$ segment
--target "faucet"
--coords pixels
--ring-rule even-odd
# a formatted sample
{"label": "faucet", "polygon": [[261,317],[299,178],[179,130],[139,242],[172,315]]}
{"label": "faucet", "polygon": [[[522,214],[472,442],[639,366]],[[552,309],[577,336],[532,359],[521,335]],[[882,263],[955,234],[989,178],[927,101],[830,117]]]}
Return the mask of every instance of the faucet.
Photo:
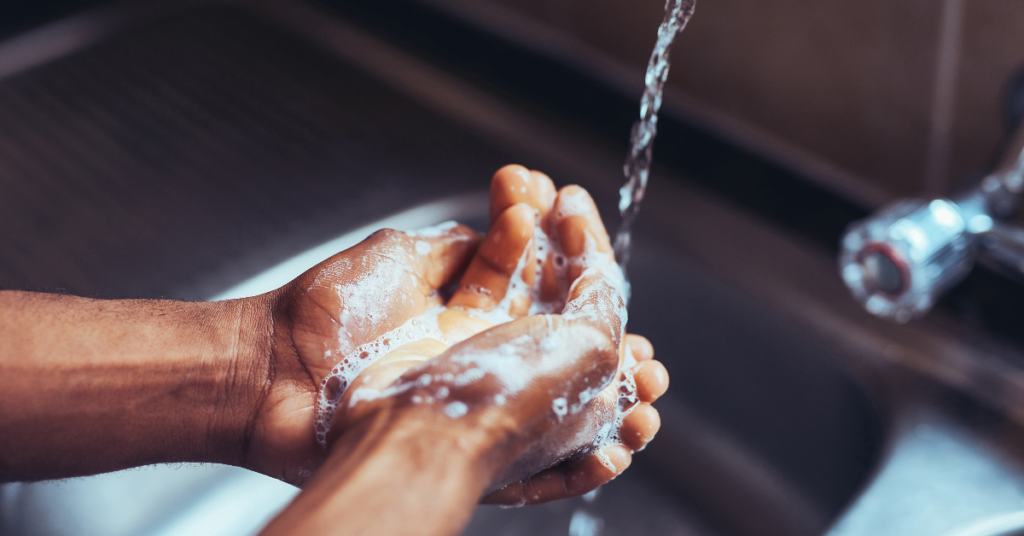
{"label": "faucet", "polygon": [[[1024,122],[1017,121],[1003,155],[994,169],[973,188],[952,198],[924,199],[919,198],[899,200],[850,225],[841,240],[839,263],[841,277],[856,299],[872,314],[902,323],[924,315],[944,292],[967,276],[976,261],[981,255],[1024,274],[1024,231],[1005,222],[1017,208],[1024,186]],[[1008,97],[1013,97],[1021,91],[1010,91]]]}

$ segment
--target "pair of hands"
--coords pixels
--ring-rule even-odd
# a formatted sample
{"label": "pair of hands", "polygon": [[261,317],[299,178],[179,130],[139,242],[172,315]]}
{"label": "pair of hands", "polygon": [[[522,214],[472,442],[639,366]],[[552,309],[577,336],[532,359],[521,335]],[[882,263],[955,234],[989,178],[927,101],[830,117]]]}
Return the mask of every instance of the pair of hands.
{"label": "pair of hands", "polygon": [[[384,230],[317,266],[283,288],[262,297],[274,313],[269,377],[249,432],[244,466],[295,484],[302,485],[329,456],[346,456],[334,446],[361,421],[383,412],[430,412],[439,416],[455,401],[466,411],[450,419],[487,435],[495,485],[484,501],[513,504],[541,502],[585,493],[612,479],[630,464],[631,454],[651,440],[661,422],[650,403],[667,389],[667,375],[646,338],[625,334],[625,306],[613,270],[609,270],[610,242],[593,202],[583,189],[572,185],[557,191],[548,176],[517,166],[507,166],[496,173],[491,185],[490,228],[486,238],[459,224],[420,234]],[[431,308],[446,305],[438,324],[453,346],[429,338],[392,351],[348,386],[334,415],[326,454],[313,435],[316,401],[331,372],[341,359]],[[471,313],[492,311],[501,304],[513,320],[494,326]],[[535,300],[562,314],[526,315]],[[353,392],[394,393],[353,403]],[[610,435],[619,439],[597,451],[593,439]],[[441,293],[459,278],[459,284],[446,304]],[[510,285],[519,280],[529,289],[513,295]],[[567,411],[551,410],[560,398]],[[479,381],[458,381],[471,376]]]}

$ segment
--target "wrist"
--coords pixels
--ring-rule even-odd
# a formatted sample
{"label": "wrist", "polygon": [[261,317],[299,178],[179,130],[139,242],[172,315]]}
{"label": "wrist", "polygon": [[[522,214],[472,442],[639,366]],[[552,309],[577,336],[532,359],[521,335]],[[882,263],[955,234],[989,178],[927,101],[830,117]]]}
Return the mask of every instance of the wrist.
{"label": "wrist", "polygon": [[[432,534],[454,534],[465,524],[496,470],[491,456],[499,442],[488,431],[449,418],[427,406],[407,407],[388,400],[379,402],[372,412],[365,412],[359,419],[335,423],[344,427],[332,436],[327,459],[291,506],[268,526],[263,535],[319,533]],[[374,512],[374,516],[354,516],[351,512]]]}
{"label": "wrist", "polygon": [[267,397],[272,381],[272,364],[274,348],[274,323],[272,319],[273,295],[266,294],[247,298],[221,302],[215,318],[208,319],[210,323],[218,326],[220,348],[214,352],[223,360],[220,366],[225,372],[222,398],[210,420],[208,427],[219,439],[215,442],[223,446],[216,454],[219,462],[237,465],[244,465],[248,456],[261,403]]}

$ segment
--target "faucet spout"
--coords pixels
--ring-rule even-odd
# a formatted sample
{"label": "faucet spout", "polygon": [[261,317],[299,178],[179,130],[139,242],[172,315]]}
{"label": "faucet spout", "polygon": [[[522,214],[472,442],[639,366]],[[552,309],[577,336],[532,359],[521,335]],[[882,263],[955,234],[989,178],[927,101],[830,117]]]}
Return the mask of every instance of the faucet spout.
{"label": "faucet spout", "polygon": [[974,188],[952,199],[904,199],[887,206],[865,219],[852,223],[842,238],[839,264],[841,276],[853,295],[872,314],[902,323],[925,314],[942,294],[966,276],[979,256],[983,256],[1024,274],[1024,231],[1001,221],[1015,213],[1024,189],[1024,126],[1018,126],[994,170]]}

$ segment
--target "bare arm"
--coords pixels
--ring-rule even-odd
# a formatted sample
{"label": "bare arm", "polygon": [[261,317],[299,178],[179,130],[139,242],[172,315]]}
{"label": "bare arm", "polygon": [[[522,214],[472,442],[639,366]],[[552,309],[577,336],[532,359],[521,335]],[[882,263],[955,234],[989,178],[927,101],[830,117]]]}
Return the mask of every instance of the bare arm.
{"label": "bare arm", "polygon": [[253,406],[267,382],[266,360],[254,357],[267,354],[270,327],[258,299],[196,303],[159,300],[101,300],[27,292],[0,291],[0,481],[48,479],[90,474],[158,462],[193,461],[239,463],[244,456]]}
{"label": "bare arm", "polygon": [[[257,297],[219,302],[186,302],[167,300],[105,300],[18,291],[0,291],[0,482],[74,477],[162,462],[216,462],[246,467],[298,485],[326,456],[314,439],[312,413],[319,382],[316,366],[330,368],[335,363],[319,358],[305,363],[295,355],[295,334],[302,332],[310,347],[341,343],[333,314],[347,307],[358,321],[350,324],[355,335],[373,337],[392,329],[423,309],[432,292],[460,272],[477,243],[476,233],[460,225],[439,236],[422,240],[432,245],[423,255],[400,233],[384,231],[325,262],[283,288]],[[308,298],[312,288],[354,286],[346,295],[362,304],[370,302],[358,296],[360,280],[384,272],[385,287],[362,290],[384,292],[395,301],[381,304],[388,312],[369,321],[363,309],[340,300],[325,311],[325,303]]]}
{"label": "bare arm", "polygon": [[497,437],[484,429],[456,422],[439,413],[424,409],[414,413],[391,409],[379,412],[355,424],[332,447],[332,453],[298,498],[263,531],[262,536],[278,536],[294,534],[414,534],[426,536],[455,534],[465,525],[485,488],[494,477],[496,460],[487,456],[493,449]]}

